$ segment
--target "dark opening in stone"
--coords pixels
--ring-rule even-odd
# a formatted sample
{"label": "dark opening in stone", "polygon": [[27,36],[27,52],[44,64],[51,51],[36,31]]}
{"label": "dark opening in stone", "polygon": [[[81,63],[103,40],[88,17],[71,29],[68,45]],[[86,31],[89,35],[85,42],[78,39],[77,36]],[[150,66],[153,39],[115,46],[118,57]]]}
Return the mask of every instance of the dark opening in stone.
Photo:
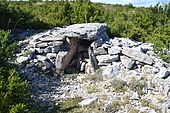
{"label": "dark opening in stone", "polygon": [[85,66],[88,62],[89,56],[88,49],[89,47],[92,42],[87,40],[77,39],[75,39],[79,41],[75,41],[79,43],[77,43],[77,48],[76,52],[74,56],[70,62],[69,66],[65,69],[65,73],[67,74],[76,73],[80,73],[80,72],[84,73],[85,71]]}

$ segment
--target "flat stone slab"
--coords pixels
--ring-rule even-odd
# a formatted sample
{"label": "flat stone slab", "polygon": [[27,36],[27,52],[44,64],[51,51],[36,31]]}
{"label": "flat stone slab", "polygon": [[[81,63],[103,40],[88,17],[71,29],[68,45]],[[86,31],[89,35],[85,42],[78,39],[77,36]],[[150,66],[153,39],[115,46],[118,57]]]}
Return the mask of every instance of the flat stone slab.
{"label": "flat stone slab", "polygon": [[98,97],[94,97],[90,98],[83,100],[79,103],[79,105],[84,106],[90,105],[91,104],[97,101]]}
{"label": "flat stone slab", "polygon": [[121,52],[121,48],[116,46],[112,46],[111,48],[108,48],[108,52],[110,55],[114,55],[120,53]]}
{"label": "flat stone slab", "polygon": [[28,57],[21,56],[17,58],[16,61],[16,62],[21,63],[22,63],[28,60]]}
{"label": "flat stone slab", "polygon": [[146,63],[147,64],[152,65],[154,62],[149,56],[143,53],[136,50],[130,48],[124,47],[122,51],[123,54],[131,58],[140,62]]}
{"label": "flat stone slab", "polygon": [[106,31],[107,29],[107,25],[103,23],[104,24],[100,23],[86,23],[82,24],[77,24],[71,25],[67,27],[66,26],[65,32],[63,32],[66,37],[76,37],[82,39],[91,41],[92,40],[98,39],[98,38],[101,34],[102,33]]}
{"label": "flat stone slab", "polygon": [[103,55],[107,54],[107,52],[103,47],[99,47],[95,49],[94,50],[94,54],[97,55]]}
{"label": "flat stone slab", "polygon": [[44,43],[37,43],[36,46],[38,48],[43,47],[47,47],[48,46],[47,43],[43,42]]}
{"label": "flat stone slab", "polygon": [[104,63],[109,63],[119,60],[119,56],[117,55],[112,56],[108,55],[99,55],[97,56],[96,57],[96,58],[99,62]]}
{"label": "flat stone slab", "polygon": [[51,36],[53,37],[49,36],[47,37],[39,38],[40,41],[44,42],[57,41],[63,41],[65,38],[61,36]]}

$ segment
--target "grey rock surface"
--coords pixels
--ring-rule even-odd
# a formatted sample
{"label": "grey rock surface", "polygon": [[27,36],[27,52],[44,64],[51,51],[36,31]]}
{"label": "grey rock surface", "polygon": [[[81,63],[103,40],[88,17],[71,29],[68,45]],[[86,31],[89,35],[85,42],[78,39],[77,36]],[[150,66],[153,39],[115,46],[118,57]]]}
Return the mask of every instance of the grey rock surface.
{"label": "grey rock surface", "polygon": [[119,60],[119,56],[117,55],[109,56],[111,55],[98,55],[97,57],[96,55],[96,60],[97,58],[98,62],[105,63],[111,63],[115,61]]}
{"label": "grey rock surface", "polygon": [[107,53],[106,49],[105,49],[102,47],[97,47],[99,48],[94,49],[94,54],[97,55],[106,55]]}
{"label": "grey rock surface", "polygon": [[36,46],[38,48],[43,47],[47,47],[48,46],[46,42],[42,42],[44,43],[37,43]]}
{"label": "grey rock surface", "polygon": [[106,24],[94,23],[88,23],[84,24],[77,24],[66,27],[65,31],[64,32],[64,36],[69,37],[74,37],[86,40],[94,40],[99,39],[99,38],[104,31],[105,33],[107,29],[107,25]]}
{"label": "grey rock surface", "polygon": [[133,61],[132,59],[125,56],[121,56],[120,59],[122,63],[127,69],[131,69],[133,66],[135,62],[134,63],[134,59]]}
{"label": "grey rock surface", "polygon": [[68,51],[61,51],[57,54],[56,61],[55,65],[57,69],[62,69],[63,67],[63,59],[68,53]]}
{"label": "grey rock surface", "polygon": [[28,60],[28,57],[20,56],[16,59],[16,62],[21,63],[22,63]]}
{"label": "grey rock surface", "polygon": [[145,63],[150,65],[154,63],[152,59],[147,55],[143,53],[130,48],[125,47],[124,49],[123,47],[122,53],[127,56],[135,60]]}
{"label": "grey rock surface", "polygon": [[113,77],[119,74],[120,71],[119,70],[120,63],[114,63],[113,65],[107,66],[103,69],[102,76],[107,77]]}
{"label": "grey rock surface", "polygon": [[170,75],[170,70],[165,67],[161,67],[160,66],[159,71],[156,75],[157,77],[165,79],[169,77]]}
{"label": "grey rock surface", "polygon": [[116,46],[112,46],[111,48],[108,48],[108,52],[110,55],[114,55],[120,53],[121,53],[121,48]]}
{"label": "grey rock surface", "polygon": [[80,102],[79,105],[84,106],[90,105],[95,102],[97,101],[98,97],[93,97],[91,98],[85,99]]}

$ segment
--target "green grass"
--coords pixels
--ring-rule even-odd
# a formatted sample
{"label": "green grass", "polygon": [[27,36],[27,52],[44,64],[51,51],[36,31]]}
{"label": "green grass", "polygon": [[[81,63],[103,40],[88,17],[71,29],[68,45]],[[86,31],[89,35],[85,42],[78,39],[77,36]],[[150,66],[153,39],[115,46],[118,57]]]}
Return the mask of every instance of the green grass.
{"label": "green grass", "polygon": [[121,101],[117,100],[113,100],[109,107],[109,112],[114,112],[112,113],[119,111],[119,110],[121,107]]}
{"label": "green grass", "polygon": [[58,109],[56,113],[78,113],[81,107],[77,104],[80,102],[81,102],[82,98],[80,97],[74,97],[76,98],[72,98],[61,100],[58,105]]}
{"label": "green grass", "polygon": [[142,78],[138,80],[135,78],[131,78],[131,80],[128,85],[131,90],[136,92],[140,95],[143,95],[144,94],[143,90],[146,86],[147,88],[147,83],[146,79]]}
{"label": "green grass", "polygon": [[96,86],[97,87],[96,85],[91,85],[93,86],[89,86],[87,87],[87,91],[90,95],[90,93],[94,93],[97,92]]}
{"label": "green grass", "polygon": [[119,79],[115,79],[112,81],[112,85],[111,85],[115,90],[115,92],[119,93],[120,92],[124,92],[125,91],[127,87],[127,83],[124,81]]}

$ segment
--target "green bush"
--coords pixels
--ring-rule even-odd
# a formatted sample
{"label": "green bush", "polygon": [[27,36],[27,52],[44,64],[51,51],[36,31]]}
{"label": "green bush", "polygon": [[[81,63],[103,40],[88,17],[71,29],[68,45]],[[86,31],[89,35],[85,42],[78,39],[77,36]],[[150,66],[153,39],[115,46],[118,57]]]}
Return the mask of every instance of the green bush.
{"label": "green bush", "polygon": [[112,82],[112,86],[115,90],[115,92],[124,92],[125,91],[127,87],[127,83],[125,81],[118,79],[114,79]]}
{"label": "green bush", "polygon": [[80,97],[76,97],[74,98],[64,99],[59,102],[58,107],[58,111],[56,111],[60,113],[61,112],[62,113],[69,112],[72,113],[70,112],[75,112],[80,111],[77,109],[80,109],[80,105],[79,107],[78,103],[81,102],[82,98]]}
{"label": "green bush", "polygon": [[21,113],[26,112],[28,108],[27,105],[27,101],[29,98],[29,96],[27,92],[28,91],[28,87],[27,82],[21,79],[18,74],[15,68],[15,67],[8,63],[13,59],[11,59],[13,56],[14,44],[10,41],[9,40],[9,32],[1,31],[0,32],[0,113],[9,113],[7,112],[14,113]]}
{"label": "green bush", "polygon": [[149,105],[149,101],[145,99],[141,99],[140,102],[142,107],[148,107]]}
{"label": "green bush", "polygon": [[143,78],[142,78],[138,80],[135,78],[131,78],[131,80],[128,85],[131,90],[136,92],[140,95],[143,95],[144,93],[144,88],[148,87],[147,86],[147,83],[145,79]]}
{"label": "green bush", "polygon": [[110,112],[114,113],[118,111],[119,111],[119,110],[121,107],[121,101],[115,100],[114,99],[110,105],[109,104],[108,112]]}

